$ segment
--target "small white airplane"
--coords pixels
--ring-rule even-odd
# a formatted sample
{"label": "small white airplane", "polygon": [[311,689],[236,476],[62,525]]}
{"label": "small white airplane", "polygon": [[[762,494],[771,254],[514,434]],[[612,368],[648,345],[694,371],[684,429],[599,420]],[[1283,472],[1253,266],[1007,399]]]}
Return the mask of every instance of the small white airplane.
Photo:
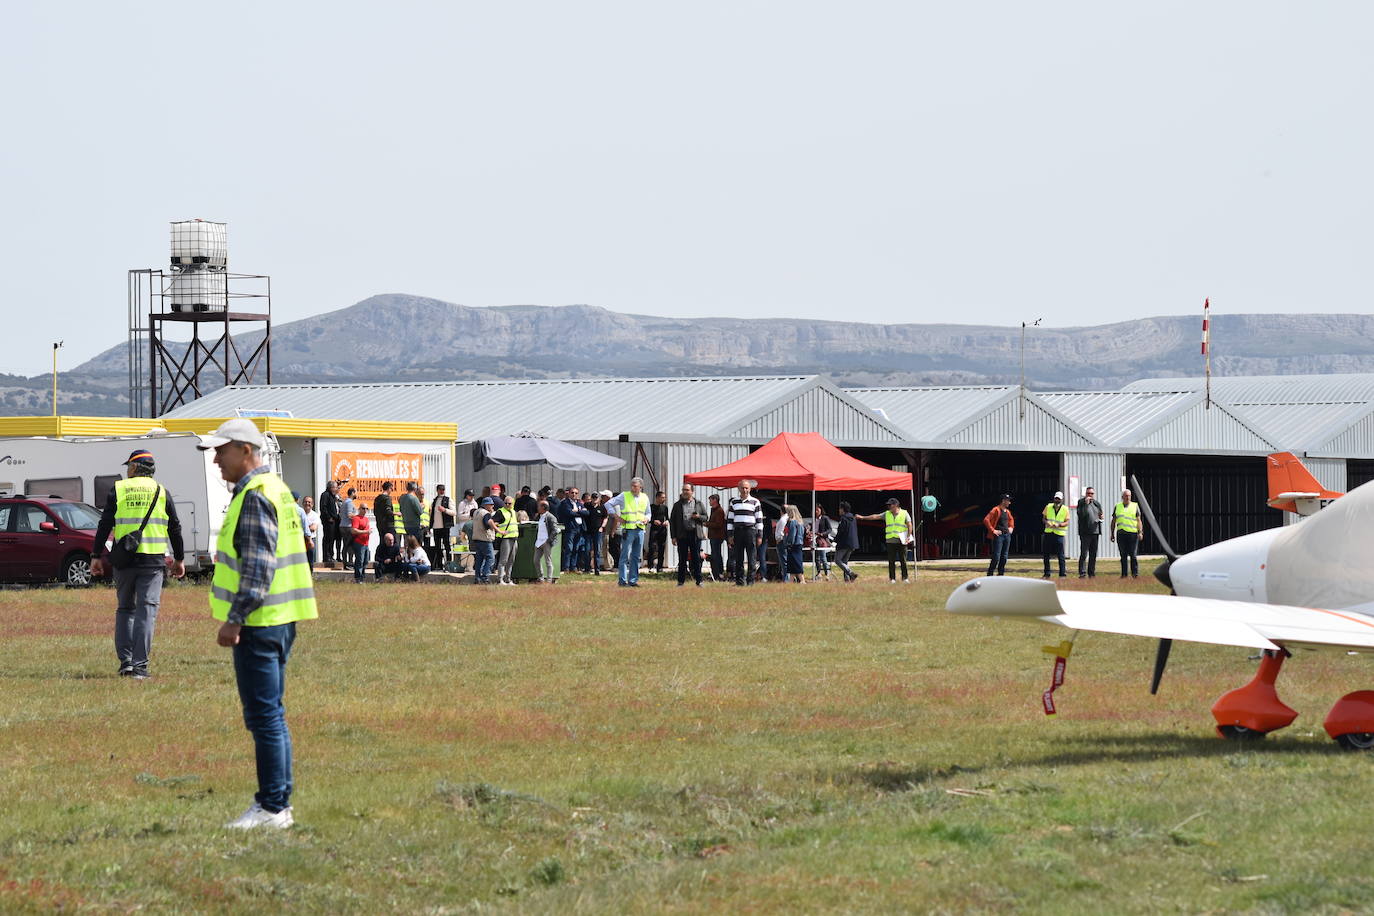
{"label": "small white airplane", "polygon": [[[1369,555],[1374,519],[1374,484],[1361,486],[1297,523],[1235,538],[1179,556],[1172,554],[1135,482],[1131,480],[1143,513],[1169,559],[1155,573],[1173,591],[1173,596],[1070,591],[1059,592],[1050,581],[1004,577],[977,578],[958,587],[947,601],[947,610],[956,614],[1040,620],[1076,631],[1085,630],[1152,637],[1160,640],[1150,691],[1156,693],[1174,639],[1261,649],[1260,670],[1249,684],[1222,696],[1212,708],[1219,735],[1228,738],[1257,738],[1290,724],[1298,714],[1279,700],[1274,685],[1282,665],[1295,648],[1374,649],[1374,565]],[[1324,722],[1328,735],[1348,749],[1374,750],[1374,689],[1348,693],[1335,704]],[[1073,637],[1058,646],[1054,684],[1044,697],[1046,713],[1054,713],[1052,693],[1061,680]]]}

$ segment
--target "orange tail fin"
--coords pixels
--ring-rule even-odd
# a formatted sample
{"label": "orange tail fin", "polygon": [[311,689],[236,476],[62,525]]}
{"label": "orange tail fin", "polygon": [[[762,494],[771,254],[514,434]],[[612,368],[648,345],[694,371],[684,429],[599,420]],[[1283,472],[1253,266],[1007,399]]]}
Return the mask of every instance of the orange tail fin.
{"label": "orange tail fin", "polygon": [[1344,494],[1324,488],[1294,454],[1286,452],[1268,455],[1267,463],[1269,499],[1268,506],[1304,515],[1310,514],[1320,507],[1322,501],[1338,498]]}

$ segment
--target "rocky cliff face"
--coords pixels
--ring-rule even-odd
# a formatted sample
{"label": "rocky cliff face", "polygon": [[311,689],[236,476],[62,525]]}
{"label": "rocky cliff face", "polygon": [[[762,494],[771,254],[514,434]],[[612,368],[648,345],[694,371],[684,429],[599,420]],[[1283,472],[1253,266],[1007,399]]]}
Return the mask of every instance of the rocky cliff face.
{"label": "rocky cliff face", "polygon": [[[414,295],[376,295],[347,308],[275,327],[273,347],[274,381],[325,382],[388,380],[806,373],[824,372],[846,385],[914,385],[1008,383],[1020,378],[1020,328],[943,324],[871,324],[771,318],[678,319],[616,313],[590,306],[473,308]],[[1037,389],[1115,388],[1141,377],[1200,374],[1198,316],[1149,318],[1092,327],[1027,329],[1026,368],[1028,382]],[[1213,318],[1215,375],[1353,372],[1374,372],[1374,315],[1224,315]],[[110,389],[126,384],[125,347],[120,344],[67,374],[77,386]],[[243,345],[250,349],[260,338],[246,334]]]}

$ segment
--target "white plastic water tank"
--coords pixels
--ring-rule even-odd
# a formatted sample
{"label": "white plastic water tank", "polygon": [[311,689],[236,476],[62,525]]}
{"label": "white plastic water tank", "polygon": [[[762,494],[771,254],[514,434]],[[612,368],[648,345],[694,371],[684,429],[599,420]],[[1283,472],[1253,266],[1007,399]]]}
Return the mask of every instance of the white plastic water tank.
{"label": "white plastic water tank", "polygon": [[226,223],[212,222],[197,219],[171,222],[171,265],[176,266],[203,265],[222,269],[227,267],[227,244]]}
{"label": "white plastic water tank", "polygon": [[172,276],[168,296],[172,312],[222,312],[227,310],[227,291],[226,276],[225,272],[191,268]]}

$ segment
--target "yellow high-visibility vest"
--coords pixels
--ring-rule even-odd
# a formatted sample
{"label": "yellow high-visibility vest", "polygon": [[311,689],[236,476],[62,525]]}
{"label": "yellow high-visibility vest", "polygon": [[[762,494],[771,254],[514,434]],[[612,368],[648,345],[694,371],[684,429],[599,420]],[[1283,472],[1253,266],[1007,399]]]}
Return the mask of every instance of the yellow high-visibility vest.
{"label": "yellow high-visibility vest", "polygon": [[649,498],[647,493],[640,493],[637,498],[631,491],[622,492],[621,526],[626,529],[643,529],[649,509]]}
{"label": "yellow high-visibility vest", "polygon": [[1061,504],[1056,512],[1053,502],[1047,504],[1042,514],[1045,520],[1044,533],[1066,536],[1069,511],[1066,505]]}
{"label": "yellow high-visibility vest", "polygon": [[1113,511],[1113,522],[1115,530],[1126,533],[1139,533],[1139,511],[1138,504],[1133,502],[1127,506],[1118,501]]}
{"label": "yellow high-visibility vest", "polygon": [[138,530],[148,509],[150,500],[156,500],[143,531],[137,553],[162,557],[169,549],[168,516],[166,493],[152,477],[140,476],[115,482],[116,499],[115,522],[112,532],[115,543],[124,536]]}
{"label": "yellow high-visibility vest", "polygon": [[904,534],[908,528],[909,516],[905,510],[899,509],[895,515],[889,511],[884,511],[885,531],[885,541],[901,541]]}
{"label": "yellow high-visibility vest", "polygon": [[268,594],[261,607],[249,614],[243,625],[257,627],[273,626],[318,617],[309,562],[299,515],[289,487],[275,474],[265,472],[256,476],[232,499],[219,535],[209,604],[215,620],[226,621],[231,604],[240,586],[239,558],[234,546],[234,536],[241,512],[243,498],[251,490],[260,490],[276,509],[278,528],[276,564]]}
{"label": "yellow high-visibility vest", "polygon": [[518,538],[519,534],[519,524],[517,512],[512,508],[502,508],[503,520],[497,523],[496,538]]}

